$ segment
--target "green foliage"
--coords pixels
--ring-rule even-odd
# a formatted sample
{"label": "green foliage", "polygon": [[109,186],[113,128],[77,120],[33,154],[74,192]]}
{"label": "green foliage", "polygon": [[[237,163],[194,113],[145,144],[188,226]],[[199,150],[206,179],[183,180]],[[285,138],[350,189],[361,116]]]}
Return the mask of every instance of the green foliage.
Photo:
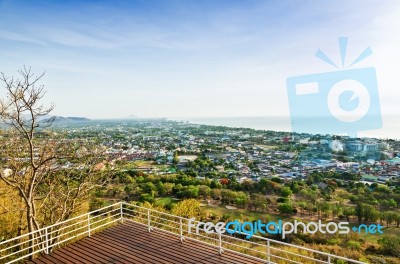
{"label": "green foliage", "polygon": [[352,240],[349,240],[348,242],[347,240],[346,247],[353,250],[360,250],[361,246],[361,243],[357,241]]}
{"label": "green foliage", "polygon": [[110,203],[104,200],[105,199],[96,198],[92,198],[89,205],[89,211],[93,211],[99,209],[108,205]]}
{"label": "green foliage", "polygon": [[274,177],[270,180],[277,183],[283,183],[283,180],[282,179],[277,177]]}
{"label": "green foliage", "polygon": [[283,204],[278,205],[278,209],[280,213],[285,214],[287,214],[288,215],[293,213],[293,209],[291,205],[287,203],[283,203]]}
{"label": "green foliage", "polygon": [[366,222],[376,222],[379,218],[379,213],[372,205],[361,203],[357,204],[355,212],[355,213],[360,223],[363,221]]}
{"label": "green foliage", "polygon": [[391,255],[396,257],[400,257],[400,237],[398,236],[386,236],[378,240],[378,242],[381,248],[382,253]]}
{"label": "green foliage", "polygon": [[211,188],[209,186],[205,185],[199,185],[198,187],[199,191],[199,195],[203,197],[205,200],[211,193]]}
{"label": "green foliage", "polygon": [[191,185],[189,186],[184,186],[176,193],[177,197],[181,199],[190,198],[197,198],[199,194],[199,188],[195,186]]}
{"label": "green foliage", "polygon": [[288,187],[283,187],[281,190],[280,195],[283,197],[290,197],[292,194],[292,190]]}
{"label": "green foliage", "polygon": [[327,239],[327,244],[330,245],[339,245],[341,243],[341,239],[337,238],[332,238],[328,240]]}
{"label": "green foliage", "polygon": [[176,205],[172,210],[172,214],[173,214],[187,218],[193,218],[200,219],[203,215],[202,209],[200,204],[197,200],[193,199],[187,199],[177,203]]}
{"label": "green foliage", "polygon": [[165,207],[169,206],[172,202],[173,201],[172,198],[168,197],[164,197],[166,198],[161,198],[156,200],[155,204],[161,206]]}
{"label": "green foliage", "polygon": [[151,196],[153,195],[146,193],[144,193],[140,195],[139,201],[142,202],[146,202],[151,203],[151,204],[155,202],[155,200],[154,196]]}
{"label": "green foliage", "polygon": [[278,198],[277,199],[277,203],[288,203],[289,201],[289,199],[287,198],[280,197]]}

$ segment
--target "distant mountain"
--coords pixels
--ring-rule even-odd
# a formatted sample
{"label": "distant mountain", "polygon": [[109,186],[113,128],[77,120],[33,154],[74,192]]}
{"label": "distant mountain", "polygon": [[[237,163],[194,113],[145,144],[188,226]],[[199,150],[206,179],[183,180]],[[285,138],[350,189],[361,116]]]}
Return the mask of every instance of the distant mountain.
{"label": "distant mountain", "polygon": [[128,116],[124,119],[137,119],[139,118],[135,115],[133,114]]}
{"label": "distant mountain", "polygon": [[78,122],[87,121],[91,121],[91,119],[84,117],[67,117],[68,120],[75,121],[80,121]]}
{"label": "distant mountain", "polygon": [[84,117],[69,117],[56,116],[52,117],[49,117],[45,119],[41,120],[41,122],[47,122],[51,120],[51,118],[54,118],[54,123],[72,122],[83,122],[92,121],[88,118]]}

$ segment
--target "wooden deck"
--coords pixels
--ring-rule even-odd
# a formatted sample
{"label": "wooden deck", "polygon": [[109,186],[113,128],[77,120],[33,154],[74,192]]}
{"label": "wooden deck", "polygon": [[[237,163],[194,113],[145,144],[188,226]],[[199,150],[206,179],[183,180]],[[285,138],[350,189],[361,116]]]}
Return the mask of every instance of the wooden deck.
{"label": "wooden deck", "polygon": [[179,237],[156,229],[149,233],[146,226],[131,222],[126,222],[109,228],[93,235],[89,238],[85,238],[57,250],[48,255],[44,255],[26,263],[32,264],[55,263],[118,263],[216,263],[220,264],[239,263],[261,263],[250,258],[229,252],[224,252],[221,256],[218,252],[218,249],[195,241],[187,240],[181,243]]}

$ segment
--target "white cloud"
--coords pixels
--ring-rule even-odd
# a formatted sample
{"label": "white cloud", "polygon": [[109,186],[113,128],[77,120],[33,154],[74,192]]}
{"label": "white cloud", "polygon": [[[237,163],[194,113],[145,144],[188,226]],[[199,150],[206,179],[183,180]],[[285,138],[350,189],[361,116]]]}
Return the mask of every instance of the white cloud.
{"label": "white cloud", "polygon": [[45,43],[41,41],[36,38],[32,37],[19,33],[7,31],[0,29],[0,38],[4,39],[9,40],[20,42],[32,43],[34,44],[45,45]]}

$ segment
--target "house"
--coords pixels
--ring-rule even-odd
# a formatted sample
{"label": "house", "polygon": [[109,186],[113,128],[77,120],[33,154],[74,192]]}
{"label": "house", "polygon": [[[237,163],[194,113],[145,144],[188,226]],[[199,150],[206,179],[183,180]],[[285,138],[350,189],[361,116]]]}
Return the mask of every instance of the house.
{"label": "house", "polygon": [[377,180],[378,184],[379,183],[385,184],[388,180],[389,181],[391,177],[389,176],[379,176]]}
{"label": "house", "polygon": [[373,175],[367,174],[365,174],[361,176],[361,181],[370,182],[377,182],[378,179],[379,178]]}

